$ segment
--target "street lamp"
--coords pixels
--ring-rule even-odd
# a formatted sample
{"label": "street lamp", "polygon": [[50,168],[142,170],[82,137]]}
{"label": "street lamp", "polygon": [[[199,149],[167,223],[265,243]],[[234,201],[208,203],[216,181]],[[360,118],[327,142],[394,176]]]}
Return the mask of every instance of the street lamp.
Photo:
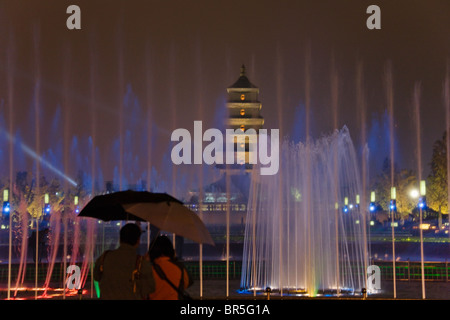
{"label": "street lamp", "polygon": [[375,200],[376,202],[375,195],[375,191],[372,191],[371,194],[371,198],[370,202],[371,200],[369,207],[370,212],[374,212],[376,209]]}
{"label": "street lamp", "polygon": [[75,213],[79,213],[79,200],[78,196],[76,196],[74,197]]}
{"label": "street lamp", "polygon": [[419,191],[416,189],[412,189],[410,192],[410,197],[414,199],[417,199],[419,196]]}
{"label": "street lamp", "polygon": [[43,212],[44,210],[44,215],[50,214],[51,209],[50,208],[49,199],[49,195],[47,192],[44,196],[44,205]]}
{"label": "street lamp", "polygon": [[3,205],[2,212],[5,216],[8,215],[9,215],[10,211],[9,192],[9,190],[7,189],[5,189],[3,193]]}
{"label": "street lamp", "polygon": [[395,187],[391,187],[391,194],[390,211],[392,212],[391,219],[391,223],[392,243],[392,259],[393,267],[392,265],[393,275],[393,282],[394,300],[396,297],[396,268],[395,263],[396,265],[395,246],[395,241],[394,220],[394,212],[396,209],[396,189]]}
{"label": "street lamp", "polygon": [[348,213],[348,197],[345,197],[344,200],[344,204],[343,211],[344,213]]}
{"label": "street lamp", "polygon": [[397,188],[393,187],[391,189],[391,196],[390,205],[390,209],[392,212],[396,211],[396,189]]}
{"label": "street lamp", "polygon": [[423,179],[420,183],[420,196],[418,205],[420,209],[422,209],[426,208],[426,183]]}
{"label": "street lamp", "polygon": [[418,205],[420,209],[424,209],[426,205],[426,202],[425,197],[423,197],[419,198],[419,200]]}
{"label": "street lamp", "polygon": [[422,223],[423,215],[422,211],[426,206],[426,184],[425,180],[421,180],[420,183],[420,196],[418,207],[419,205],[420,215],[419,217],[420,221],[420,226],[419,230],[420,234],[420,242],[421,262],[421,266],[422,280],[421,278],[422,286],[422,298],[425,299],[425,286],[424,265],[424,259],[423,238],[423,234]]}

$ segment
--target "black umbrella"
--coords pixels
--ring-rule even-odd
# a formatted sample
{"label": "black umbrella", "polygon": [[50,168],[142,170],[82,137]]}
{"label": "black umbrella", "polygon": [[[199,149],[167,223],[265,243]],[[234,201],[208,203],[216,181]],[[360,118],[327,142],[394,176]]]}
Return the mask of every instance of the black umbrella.
{"label": "black umbrella", "polygon": [[200,243],[215,245],[206,227],[197,214],[185,207],[181,201],[165,193],[156,193],[132,191],[123,191],[94,197],[80,212],[79,217],[90,217],[100,219],[105,221],[118,220],[123,220],[146,221],[162,230],[174,233]]}
{"label": "black umbrella", "polygon": [[181,201],[165,193],[155,193],[144,191],[136,191],[129,190],[125,191],[122,191],[96,196],[82,209],[78,216],[81,217],[90,217],[99,219],[105,221],[124,220],[147,221],[130,213],[124,209],[123,205],[127,204],[148,202],[148,203],[171,202],[182,204]]}

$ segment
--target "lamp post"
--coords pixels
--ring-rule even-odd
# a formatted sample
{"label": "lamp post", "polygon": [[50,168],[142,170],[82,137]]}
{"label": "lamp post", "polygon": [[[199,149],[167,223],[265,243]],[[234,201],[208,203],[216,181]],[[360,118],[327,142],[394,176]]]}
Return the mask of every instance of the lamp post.
{"label": "lamp post", "polygon": [[420,183],[420,196],[418,205],[419,207],[419,222],[420,244],[421,259],[422,287],[422,298],[425,299],[425,283],[424,264],[424,260],[423,239],[423,230],[422,225],[423,211],[422,211],[426,206],[426,184],[425,180],[421,180]]}
{"label": "lamp post", "polygon": [[356,194],[355,201],[355,210],[357,214],[356,215],[357,219],[355,221],[356,224],[359,224],[360,222],[360,195],[358,194]]}
{"label": "lamp post", "polygon": [[75,213],[77,213],[78,215],[79,211],[79,197],[77,196],[74,197]]}
{"label": "lamp post", "polygon": [[44,216],[50,214],[51,209],[50,211],[49,195],[48,193],[45,193],[44,198],[44,206],[43,210]]}
{"label": "lamp post", "polygon": [[348,197],[345,197],[344,199],[344,203],[343,212],[346,213],[348,212]]}
{"label": "lamp post", "polygon": [[390,205],[389,209],[391,214],[391,221],[392,241],[392,250],[393,270],[393,290],[394,300],[396,297],[396,277],[395,248],[395,242],[394,221],[394,213],[396,210],[396,189],[395,187],[391,187],[391,198]]}
{"label": "lamp post", "polygon": [[8,288],[7,297],[8,301],[10,299],[11,289],[11,274],[12,266],[11,262],[12,256],[12,216],[10,213],[11,209],[9,199],[9,190],[5,189],[3,193],[3,214],[8,214],[9,218],[9,225],[8,229],[9,233],[9,239],[8,260]]}
{"label": "lamp post", "polygon": [[375,205],[376,198],[375,191],[371,191],[371,195],[369,208],[370,212],[374,212],[376,209],[376,203]]}
{"label": "lamp post", "polygon": [[[376,205],[375,201],[376,201],[375,191],[371,191],[370,199],[369,210],[370,213],[374,213],[376,210]],[[372,217],[370,214],[370,226],[373,226],[375,224],[373,220],[372,221]]]}
{"label": "lamp post", "polygon": [[9,192],[9,191],[10,190],[6,189],[3,192],[3,204],[2,213],[5,217],[8,216],[9,216],[10,212]]}

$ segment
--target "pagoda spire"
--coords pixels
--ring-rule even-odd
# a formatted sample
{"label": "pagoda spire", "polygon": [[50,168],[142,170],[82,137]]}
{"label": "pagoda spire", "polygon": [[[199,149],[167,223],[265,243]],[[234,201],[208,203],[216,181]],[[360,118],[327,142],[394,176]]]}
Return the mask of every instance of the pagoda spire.
{"label": "pagoda spire", "polygon": [[240,76],[242,76],[240,77],[245,76],[246,72],[246,69],[244,63],[241,67],[240,72]]}

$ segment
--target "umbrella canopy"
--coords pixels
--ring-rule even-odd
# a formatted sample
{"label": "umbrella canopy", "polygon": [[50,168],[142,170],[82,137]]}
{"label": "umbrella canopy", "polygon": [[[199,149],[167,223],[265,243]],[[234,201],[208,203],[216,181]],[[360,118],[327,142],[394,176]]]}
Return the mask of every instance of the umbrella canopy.
{"label": "umbrella canopy", "polygon": [[185,207],[184,205],[177,202],[168,202],[150,203],[140,202],[142,203],[128,204],[124,205],[125,210],[133,215],[151,223],[153,225],[161,229],[189,239],[199,243],[202,243],[214,245],[214,243],[209,232],[197,214]]}
{"label": "umbrella canopy", "polygon": [[128,190],[126,191],[122,191],[96,196],[81,210],[78,216],[81,217],[90,217],[106,221],[123,220],[146,221],[144,219],[137,217],[126,211],[123,206],[123,204],[144,202],[157,203],[165,201],[169,201],[176,202],[181,204],[182,202],[175,198],[165,193],[153,193],[145,191],[136,191]]}
{"label": "umbrella canopy", "polygon": [[192,240],[196,242],[215,245],[207,229],[197,214],[185,207],[181,201],[165,193],[154,193],[143,191],[132,191],[128,190],[97,196],[92,199],[80,212],[79,217],[90,217],[100,219],[104,221],[123,220],[146,221],[160,229]]}

